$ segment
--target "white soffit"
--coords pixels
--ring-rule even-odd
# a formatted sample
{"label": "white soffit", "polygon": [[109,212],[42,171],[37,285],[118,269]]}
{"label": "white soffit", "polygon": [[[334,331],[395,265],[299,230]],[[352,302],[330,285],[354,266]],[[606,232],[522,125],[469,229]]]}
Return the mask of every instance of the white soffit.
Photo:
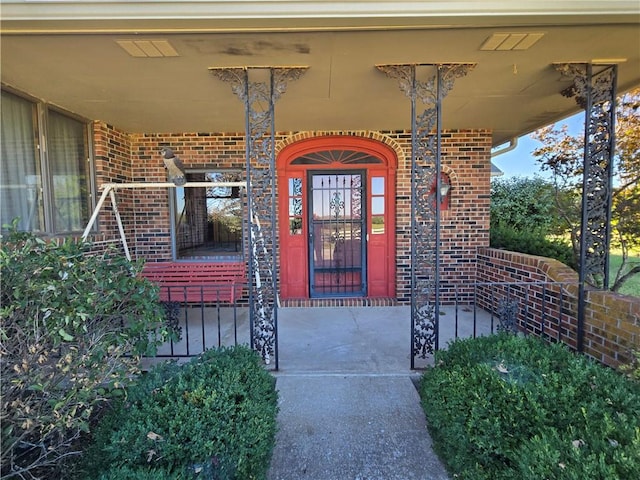
{"label": "white soffit", "polygon": [[317,18],[390,18],[411,17],[415,18],[446,17],[557,16],[603,16],[640,14],[640,3],[636,0],[519,0],[478,0],[404,1],[400,2],[375,0],[366,2],[357,0],[345,0],[338,2],[323,0],[248,0],[244,1],[230,0],[207,1],[203,0],[145,0],[134,2],[103,0],[0,0],[2,7],[1,16],[3,21],[52,20],[93,20],[136,19],[140,20],[193,19],[263,19],[286,18],[290,19]]}

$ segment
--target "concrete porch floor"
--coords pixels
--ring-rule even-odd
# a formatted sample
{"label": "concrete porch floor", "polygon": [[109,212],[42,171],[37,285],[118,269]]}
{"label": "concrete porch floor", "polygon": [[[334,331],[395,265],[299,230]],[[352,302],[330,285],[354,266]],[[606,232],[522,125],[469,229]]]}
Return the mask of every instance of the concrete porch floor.
{"label": "concrete porch floor", "polygon": [[[389,307],[283,307],[278,309],[278,331],[279,373],[324,373],[403,374],[410,373],[410,359],[411,339],[409,306],[393,306]],[[180,324],[182,331],[182,339],[173,345],[165,344],[159,348],[158,354],[167,357],[173,354],[177,357],[200,354],[206,348],[249,343],[249,317],[247,308],[238,308],[235,312],[230,308],[207,308],[194,307],[180,310]],[[463,338],[478,335],[485,335],[496,329],[489,314],[479,309],[474,313],[472,306],[444,306],[440,309],[439,348],[443,348],[457,336]],[[427,359],[416,358],[415,367],[419,369],[431,364],[433,359],[430,355]]]}
{"label": "concrete porch floor", "polygon": [[[410,306],[388,307],[288,307],[278,309],[279,370],[281,374],[295,373],[410,374],[411,331]],[[456,337],[456,315],[458,324],[457,335],[463,339],[474,335],[474,312],[472,307],[443,306],[440,310],[439,347],[443,348]],[[475,335],[485,335],[491,333],[491,316],[486,312],[478,309],[475,313]],[[432,363],[433,359],[431,355],[426,359],[416,359],[415,367],[419,369]]]}

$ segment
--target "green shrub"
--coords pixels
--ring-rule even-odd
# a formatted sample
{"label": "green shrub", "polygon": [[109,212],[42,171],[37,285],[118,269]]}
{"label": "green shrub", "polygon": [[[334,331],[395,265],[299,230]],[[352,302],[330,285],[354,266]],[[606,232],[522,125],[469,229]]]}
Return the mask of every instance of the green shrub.
{"label": "green shrub", "polygon": [[620,366],[619,370],[626,374],[629,378],[634,380],[640,382],[640,349],[632,349],[630,353],[631,359],[628,364]]}
{"label": "green shrub", "polygon": [[187,478],[182,473],[172,474],[163,469],[151,469],[147,467],[139,467],[135,468],[123,467],[117,467],[103,473],[94,480],[184,480]]}
{"label": "green shrub", "polygon": [[538,177],[530,178],[524,177],[498,178],[491,179],[490,226],[509,227],[518,231],[535,232],[543,236],[550,233],[556,233],[565,229],[557,212],[557,208],[555,199],[557,194],[554,184],[545,179]]}
{"label": "green shrub", "polygon": [[263,367],[257,354],[244,346],[228,349],[210,350],[186,364],[180,366],[172,362],[161,364],[142,377],[137,385],[129,389],[127,398],[114,407],[113,411],[104,417],[95,434],[94,443],[87,454],[86,469],[96,478],[114,468],[147,469],[160,469],[179,478],[214,479],[263,479],[266,475],[275,439],[277,406],[277,395],[273,378]]}
{"label": "green shrub", "polygon": [[490,229],[490,244],[492,248],[499,248],[512,251],[555,259],[574,269],[578,268],[574,255],[572,247],[569,245],[560,241],[547,239],[545,235],[538,231],[520,231],[507,226],[496,226],[492,225]]}
{"label": "green shrub", "polygon": [[137,267],[112,250],[102,254],[91,253],[89,244],[67,240],[60,244],[48,242],[28,234],[14,232],[3,239],[0,255],[0,273],[2,280],[0,299],[0,338],[2,425],[2,478],[55,478],[65,460],[79,454],[78,438],[90,429],[91,421],[101,406],[122,392],[131,376],[137,372],[139,356],[153,349],[162,338],[160,329],[164,314],[158,300],[157,291],[149,282],[136,277]]}
{"label": "green shrub", "polygon": [[587,479],[623,479],[640,478],[640,385],[615,372],[574,354],[561,345],[549,345],[536,338],[502,334],[453,342],[446,351],[436,352],[436,366],[424,373],[420,388],[423,406],[436,448],[451,472],[465,479]]}

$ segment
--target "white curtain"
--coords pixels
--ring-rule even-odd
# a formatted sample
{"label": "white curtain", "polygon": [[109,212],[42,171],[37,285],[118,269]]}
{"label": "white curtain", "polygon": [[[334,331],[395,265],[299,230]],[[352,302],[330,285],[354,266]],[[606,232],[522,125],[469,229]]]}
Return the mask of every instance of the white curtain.
{"label": "white curtain", "polygon": [[88,155],[86,148],[86,133],[85,124],[50,110],[48,117],[48,158],[52,181],[51,185],[54,215],[54,227],[56,232],[67,232],[83,230],[88,220],[89,214],[89,183],[87,163]]}
{"label": "white curtain", "polygon": [[36,132],[34,125],[36,112],[34,104],[8,92],[3,91],[1,99],[1,113],[0,202],[1,221],[2,225],[11,224],[15,218],[19,218],[18,229],[24,231],[40,232],[44,230],[44,222],[41,171],[35,145]]}

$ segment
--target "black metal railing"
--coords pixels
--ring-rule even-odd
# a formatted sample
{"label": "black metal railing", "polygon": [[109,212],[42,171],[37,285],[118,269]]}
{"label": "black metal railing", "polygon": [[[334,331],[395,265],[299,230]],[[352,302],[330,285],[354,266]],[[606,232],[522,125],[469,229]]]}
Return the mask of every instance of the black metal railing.
{"label": "black metal railing", "polygon": [[[503,330],[536,335],[553,342],[563,342],[576,350],[578,335],[577,308],[578,286],[577,282],[555,282],[533,281],[529,282],[480,282],[456,286],[453,302],[445,301],[441,308],[439,329],[441,349],[446,344],[446,340],[492,334]],[[179,334],[179,340],[172,340],[161,346],[155,356],[159,358],[178,358],[193,357],[208,349],[242,344],[251,345],[251,321],[245,298],[241,304],[242,295],[229,294],[230,287],[240,292],[247,292],[247,284],[229,285],[217,285],[173,287],[161,287],[161,296],[167,309],[168,326]],[[199,292],[198,300],[194,300],[194,288]]]}
{"label": "black metal railing", "polygon": [[241,292],[247,292],[247,284],[228,284],[224,285],[209,285],[160,287],[160,295],[167,312],[167,326],[175,337],[159,347],[155,357],[160,358],[179,358],[196,356],[208,349],[243,344],[250,345],[250,324],[247,304],[239,304],[242,297]]}
{"label": "black metal railing", "polygon": [[562,342],[573,348],[577,348],[578,330],[577,314],[578,308],[578,282],[555,282],[534,281],[530,282],[479,282],[463,287],[455,287],[455,322],[453,336],[459,339],[462,313],[466,313],[465,323],[469,323],[469,313],[471,313],[471,336],[475,337],[480,333],[495,333],[501,331],[522,332],[528,334],[533,334],[554,342]]}

